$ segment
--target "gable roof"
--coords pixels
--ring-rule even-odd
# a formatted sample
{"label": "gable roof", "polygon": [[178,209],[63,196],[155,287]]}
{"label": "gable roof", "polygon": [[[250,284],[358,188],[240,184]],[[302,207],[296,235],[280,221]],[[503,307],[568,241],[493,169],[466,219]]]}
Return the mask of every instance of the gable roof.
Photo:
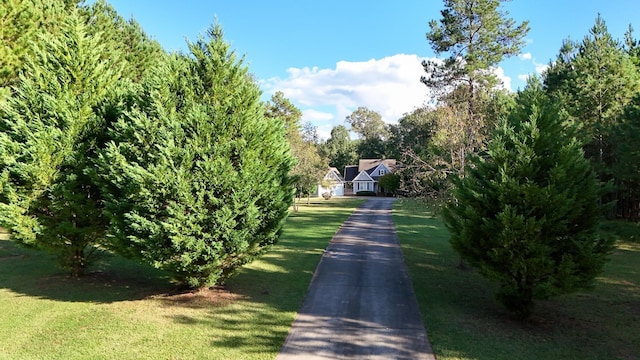
{"label": "gable roof", "polygon": [[377,181],[381,176],[378,171],[379,170],[386,170],[384,174],[388,173],[393,172],[382,162],[377,165],[377,166],[366,171],[371,177],[373,179]]}
{"label": "gable roof", "polygon": [[344,182],[344,179],[336,167],[331,167],[325,175],[324,178],[326,180],[334,180],[340,182]]}
{"label": "gable roof", "polygon": [[353,181],[353,179],[357,176],[359,172],[358,170],[358,166],[352,165],[347,165],[349,166],[345,166],[344,176],[344,180],[348,182]]}
{"label": "gable roof", "polygon": [[375,181],[366,171],[362,171],[353,179],[354,183],[356,181],[362,181],[371,182]]}
{"label": "gable roof", "polygon": [[385,165],[388,170],[392,171],[396,168],[396,159],[359,159],[358,171],[366,171],[372,169],[376,167],[381,163]]}

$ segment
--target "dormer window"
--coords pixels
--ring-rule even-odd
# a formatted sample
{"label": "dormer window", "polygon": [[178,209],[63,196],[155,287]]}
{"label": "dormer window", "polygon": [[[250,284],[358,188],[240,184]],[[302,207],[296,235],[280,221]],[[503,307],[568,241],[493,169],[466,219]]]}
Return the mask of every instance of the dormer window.
{"label": "dormer window", "polygon": [[379,175],[381,176],[385,174],[385,173],[384,169],[379,169],[378,174]]}

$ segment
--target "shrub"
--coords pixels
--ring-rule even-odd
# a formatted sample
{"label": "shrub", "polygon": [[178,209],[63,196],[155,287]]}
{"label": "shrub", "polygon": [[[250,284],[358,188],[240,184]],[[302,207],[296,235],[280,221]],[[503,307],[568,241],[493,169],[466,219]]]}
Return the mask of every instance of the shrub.
{"label": "shrub", "polygon": [[376,196],[376,193],[372,191],[358,191],[356,194],[356,196]]}

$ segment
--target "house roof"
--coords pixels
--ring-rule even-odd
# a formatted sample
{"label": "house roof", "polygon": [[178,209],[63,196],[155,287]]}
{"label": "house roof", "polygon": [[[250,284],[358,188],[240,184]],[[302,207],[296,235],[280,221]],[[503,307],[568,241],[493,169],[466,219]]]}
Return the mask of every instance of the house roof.
{"label": "house roof", "polygon": [[393,172],[382,162],[380,162],[377,166],[365,171],[368,175],[369,174],[372,179],[376,181],[382,176],[378,174],[378,170],[385,169],[384,173]]}
{"label": "house roof", "polygon": [[362,181],[369,182],[376,181],[365,171],[361,171],[353,180],[354,182],[358,181]]}
{"label": "house roof", "polygon": [[360,159],[359,162],[358,171],[365,171],[370,170],[376,168],[379,164],[383,163],[390,171],[394,170],[396,166],[396,159]]}
{"label": "house roof", "polygon": [[345,181],[349,182],[354,180],[353,179],[359,174],[358,167],[359,166],[352,165],[348,165],[350,166],[345,166],[344,177]]}
{"label": "house roof", "polygon": [[344,182],[344,179],[336,167],[331,167],[327,173],[325,175],[324,179],[327,180],[331,178],[340,182]]}

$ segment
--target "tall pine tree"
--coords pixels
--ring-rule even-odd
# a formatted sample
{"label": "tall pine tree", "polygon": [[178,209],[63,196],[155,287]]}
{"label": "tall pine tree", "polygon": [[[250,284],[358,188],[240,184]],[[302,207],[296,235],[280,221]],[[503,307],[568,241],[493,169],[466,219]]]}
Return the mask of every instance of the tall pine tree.
{"label": "tall pine tree", "polygon": [[[555,64],[551,66],[545,74],[545,86],[552,96],[562,101],[564,107],[578,127],[578,137],[583,144],[586,157],[591,160],[601,182],[605,183],[610,182],[620,188],[620,182],[613,177],[614,168],[619,161],[616,149],[615,130],[621,122],[624,110],[640,89],[640,74],[631,57],[610,34],[604,20],[598,15],[594,25],[580,43],[565,41]],[[623,193],[613,192],[601,198],[603,204],[615,200],[626,201]]]}
{"label": "tall pine tree", "polygon": [[[494,70],[504,58],[517,55],[524,44],[524,38],[529,30],[527,21],[517,24],[501,6],[506,0],[444,0],[445,9],[441,11],[442,18],[438,21],[432,20],[429,24],[430,29],[426,37],[437,56],[447,53],[446,59],[426,60],[422,64],[426,73],[420,80],[435,93],[438,101],[445,107],[444,125],[449,137],[455,136],[456,149],[450,149],[450,170],[464,176],[465,162],[468,155],[476,153],[482,146],[487,127],[487,122],[485,106],[499,82]],[[452,125],[451,118],[457,123]]]}

